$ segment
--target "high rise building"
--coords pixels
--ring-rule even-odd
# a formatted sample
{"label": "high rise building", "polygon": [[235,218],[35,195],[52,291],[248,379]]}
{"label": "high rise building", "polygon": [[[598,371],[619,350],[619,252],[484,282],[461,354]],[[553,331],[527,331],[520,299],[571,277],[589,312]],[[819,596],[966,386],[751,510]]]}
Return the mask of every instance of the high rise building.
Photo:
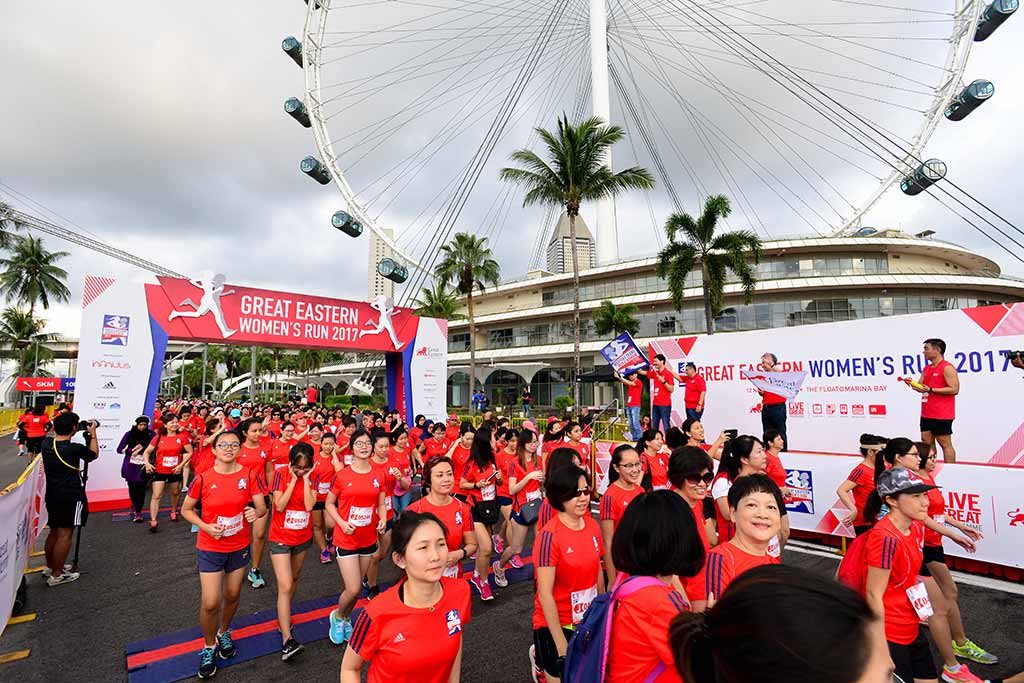
{"label": "high rise building", "polygon": [[[394,282],[380,275],[377,271],[377,265],[383,258],[394,258],[393,250],[375,233],[370,230],[370,239],[368,273],[368,300],[372,301],[381,294],[392,299],[394,294]],[[388,238],[393,240],[393,231],[389,229],[382,229]]]}
{"label": "high rise building", "polygon": [[[549,242],[547,250],[547,270],[552,273],[572,273],[571,240],[569,218],[567,214],[562,214]],[[576,216],[576,249],[579,271],[596,267],[596,253],[593,235],[581,216]]]}

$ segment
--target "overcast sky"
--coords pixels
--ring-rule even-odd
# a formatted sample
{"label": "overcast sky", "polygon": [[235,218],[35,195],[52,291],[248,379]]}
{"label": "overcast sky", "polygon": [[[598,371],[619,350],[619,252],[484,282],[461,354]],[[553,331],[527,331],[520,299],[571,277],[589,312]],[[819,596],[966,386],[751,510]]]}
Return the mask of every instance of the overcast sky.
{"label": "overcast sky", "polygon": [[[302,72],[279,49],[283,36],[301,35],[306,6],[299,0],[230,4],[187,1],[172,4],[108,1],[100,3],[7,3],[0,59],[5,104],[0,136],[0,180],[39,201],[87,233],[177,271],[190,274],[207,268],[224,273],[234,283],[347,298],[366,298],[367,238],[353,241],[330,228],[329,216],[344,205],[336,187],[321,187],[297,171],[300,158],[315,151],[312,135],[282,113],[283,99],[303,92]],[[991,78],[998,88],[995,98],[964,123],[940,125],[925,154],[947,160],[951,176],[1016,224],[1024,224],[1018,163],[1021,141],[1016,129],[1024,104],[1024,74],[1018,58],[1024,23],[1019,16],[975,49],[964,79]],[[953,215],[923,198],[911,202],[896,193],[877,207],[867,225],[901,227],[910,233],[933,228],[941,238],[965,244],[998,261],[1007,272],[1024,276],[1023,268]],[[48,311],[50,328],[77,337],[82,276],[90,273],[143,279],[143,271],[46,236],[47,247],[74,253],[66,262],[73,299]],[[517,197],[505,228],[489,232],[506,275],[525,272],[541,214],[519,209]],[[656,249],[649,212],[661,223],[668,208],[663,195],[657,195],[650,206],[635,197],[619,204],[624,255],[648,253]],[[430,137],[434,119],[428,116],[388,140],[353,173],[364,182]],[[428,171],[381,214],[399,233],[428,203],[440,183]],[[526,138],[511,136],[495,153],[467,215],[478,221],[497,192],[496,170]],[[482,135],[486,118],[435,159],[449,171],[466,161]],[[775,235],[801,233],[802,225],[776,211],[766,191],[752,198]],[[853,197],[866,196],[873,183],[832,168],[820,169]],[[666,96],[651,92],[651,105],[661,109],[670,129],[681,117]],[[360,117],[379,116],[379,109],[332,121],[332,133],[355,129]],[[676,182],[688,210],[696,211],[694,192],[683,178]],[[515,130],[525,134],[538,113],[528,105]],[[735,118],[736,136],[743,135],[742,121],[724,107],[707,114]],[[787,13],[823,5],[786,0]],[[675,131],[682,146],[693,136],[680,124]],[[398,91],[380,104],[384,111],[404,93]],[[401,13],[403,3],[392,3],[381,12]],[[893,43],[893,50],[908,54],[905,41]],[[760,3],[764,13],[783,2]],[[927,45],[927,60],[935,56],[935,44]],[[416,243],[407,232],[404,244]]]}

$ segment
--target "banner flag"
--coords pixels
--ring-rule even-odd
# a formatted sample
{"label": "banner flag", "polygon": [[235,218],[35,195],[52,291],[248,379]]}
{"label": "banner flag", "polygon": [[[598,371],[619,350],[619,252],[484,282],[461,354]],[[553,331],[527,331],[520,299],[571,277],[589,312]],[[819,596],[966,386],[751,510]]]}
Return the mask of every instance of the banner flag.
{"label": "banner flag", "polygon": [[624,332],[602,348],[601,353],[614,370],[621,374],[625,374],[648,368],[650,363],[628,332]]}
{"label": "banner flag", "polygon": [[757,371],[749,372],[742,369],[739,374],[740,378],[750,381],[753,385],[759,389],[779,395],[789,399],[795,398],[799,392],[807,375],[807,371],[793,372],[773,372]]}

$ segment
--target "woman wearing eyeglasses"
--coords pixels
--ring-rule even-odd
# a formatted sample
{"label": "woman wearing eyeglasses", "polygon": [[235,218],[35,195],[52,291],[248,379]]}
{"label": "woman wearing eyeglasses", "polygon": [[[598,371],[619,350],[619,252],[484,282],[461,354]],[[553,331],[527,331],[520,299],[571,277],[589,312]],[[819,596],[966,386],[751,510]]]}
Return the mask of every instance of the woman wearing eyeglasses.
{"label": "woman wearing eyeglasses", "polygon": [[600,501],[600,524],[605,551],[604,556],[605,567],[609,583],[615,582],[617,574],[611,555],[612,537],[629,503],[644,492],[640,485],[643,474],[643,467],[637,450],[628,444],[621,444],[613,450],[610,463],[609,476],[609,485]]}
{"label": "woman wearing eyeglasses", "polygon": [[714,478],[712,458],[702,449],[692,446],[684,446],[673,453],[669,461],[668,476],[674,491],[686,502],[692,512],[698,535],[704,550],[704,556],[701,560],[699,572],[694,576],[681,579],[686,596],[695,611],[702,611],[707,606],[704,561],[712,546],[711,539],[718,540],[715,536],[709,537],[708,526],[713,526],[713,519],[706,519],[704,501],[707,495],[709,485]]}
{"label": "woman wearing eyeglasses", "polygon": [[[216,658],[229,659],[236,654],[229,626],[238,607],[241,588],[249,560],[250,524],[266,516],[267,510],[264,498],[264,486],[259,476],[236,461],[241,442],[235,432],[220,432],[213,441],[215,460],[213,467],[196,476],[186,496],[182,509],[183,518],[197,527],[197,562],[201,587],[200,623],[204,636],[204,646],[200,654],[199,678],[210,678],[217,672]],[[195,510],[197,504],[201,505],[201,517]]]}
{"label": "woman wearing eyeglasses", "polygon": [[545,484],[547,499],[557,513],[541,531],[536,542],[536,594],[532,620],[534,669],[543,669],[548,683],[557,683],[562,676],[569,639],[594,599],[605,590],[601,565],[604,549],[599,526],[590,514],[590,486],[587,473],[579,467],[566,466],[550,471]]}

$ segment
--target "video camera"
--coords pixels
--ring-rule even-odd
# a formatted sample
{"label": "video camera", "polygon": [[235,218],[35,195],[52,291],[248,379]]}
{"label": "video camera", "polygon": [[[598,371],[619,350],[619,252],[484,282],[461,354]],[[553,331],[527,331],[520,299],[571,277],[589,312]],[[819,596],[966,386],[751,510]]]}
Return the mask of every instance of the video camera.
{"label": "video camera", "polygon": [[95,426],[97,429],[100,425],[99,420],[81,420],[77,426],[76,431],[87,431],[90,426]]}

